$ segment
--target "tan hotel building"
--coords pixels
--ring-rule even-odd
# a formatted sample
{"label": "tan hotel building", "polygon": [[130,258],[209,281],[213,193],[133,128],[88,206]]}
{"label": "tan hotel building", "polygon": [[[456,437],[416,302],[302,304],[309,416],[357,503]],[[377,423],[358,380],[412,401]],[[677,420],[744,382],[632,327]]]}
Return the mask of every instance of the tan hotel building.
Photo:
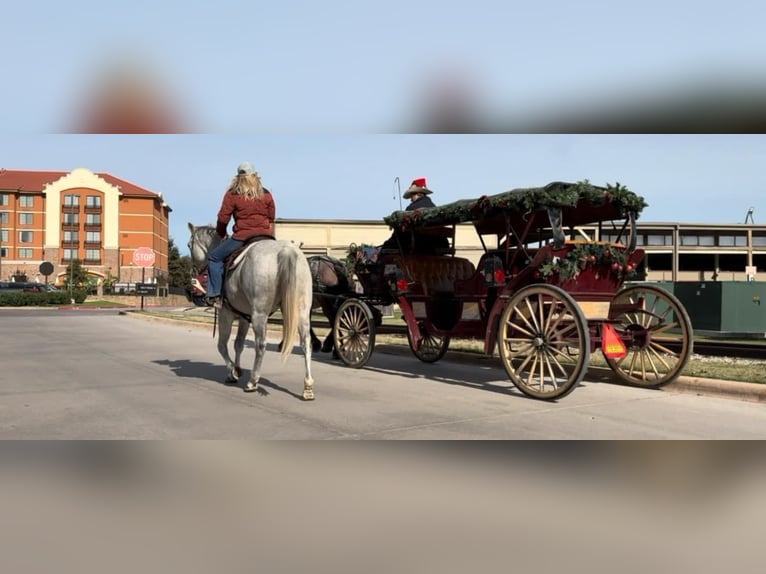
{"label": "tan hotel building", "polygon": [[40,264],[45,261],[53,263],[54,271],[47,281],[60,284],[72,259],[80,259],[90,275],[100,280],[110,275],[127,282],[141,281],[142,269],[132,263],[133,252],[139,247],[149,247],[155,251],[155,265],[146,269],[145,275],[147,282],[168,272],[168,219],[171,209],[163,199],[162,195],[106,173],[96,173],[81,167],[70,172],[56,171],[33,171],[0,169],[0,280],[6,281],[18,273],[25,274],[29,281],[46,281],[39,271]]}

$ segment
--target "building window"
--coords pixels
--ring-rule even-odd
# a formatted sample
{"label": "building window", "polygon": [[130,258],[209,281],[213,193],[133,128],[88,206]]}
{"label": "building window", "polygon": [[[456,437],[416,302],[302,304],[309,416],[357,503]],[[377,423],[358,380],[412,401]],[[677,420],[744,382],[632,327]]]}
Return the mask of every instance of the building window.
{"label": "building window", "polygon": [[0,257],[5,258],[9,257],[8,256],[8,248],[2,247],[0,249]]}
{"label": "building window", "polygon": [[63,223],[67,225],[75,225],[79,224],[79,214],[74,213],[64,213],[63,216]]}
{"label": "building window", "polygon": [[19,223],[20,225],[24,225],[33,224],[34,222],[34,214],[32,213],[27,213],[21,212],[23,213],[19,213]]}
{"label": "building window", "polygon": [[89,243],[100,243],[101,239],[101,232],[99,231],[90,231],[86,232],[86,242]]}
{"label": "building window", "polygon": [[19,207],[25,207],[29,208],[34,206],[34,196],[28,195],[20,195],[19,200]]}
{"label": "building window", "polygon": [[101,215],[99,214],[86,214],[86,225],[100,225],[101,223]]}
{"label": "building window", "polygon": [[66,260],[71,260],[76,258],[77,256],[77,250],[75,249],[64,249],[63,252],[63,259]]}
{"label": "building window", "polygon": [[732,247],[747,247],[747,237],[744,235],[720,235],[719,238],[719,246]]}
{"label": "building window", "polygon": [[8,206],[10,198],[8,194],[0,194],[0,206]]}
{"label": "building window", "polygon": [[69,207],[75,207],[79,206],[79,195],[65,195],[64,198],[64,206]]}
{"label": "building window", "polygon": [[101,196],[87,196],[86,199],[86,207],[95,208],[101,207]]}
{"label": "building window", "polygon": [[0,212],[0,224],[9,224],[10,222],[10,216],[9,212]]}
{"label": "building window", "polygon": [[77,231],[64,231],[64,241],[67,242],[78,242],[79,240],[79,232]]}
{"label": "building window", "polygon": [[9,231],[7,230],[1,230],[0,233],[0,241],[8,243],[9,239]]}
{"label": "building window", "polygon": [[766,235],[753,235],[752,242],[753,240],[753,246],[757,246],[762,247],[766,246]]}
{"label": "building window", "polygon": [[22,243],[32,243],[33,241],[33,232],[31,231],[19,231],[19,242]]}
{"label": "building window", "polygon": [[86,250],[85,260],[88,261],[98,261],[100,258],[100,250],[96,249],[90,249]]}
{"label": "building window", "polygon": [[29,248],[19,248],[18,251],[18,255],[19,259],[32,259],[33,255],[33,250]]}
{"label": "building window", "polygon": [[672,246],[673,240],[671,233],[666,235],[648,235],[646,245],[651,246]]}

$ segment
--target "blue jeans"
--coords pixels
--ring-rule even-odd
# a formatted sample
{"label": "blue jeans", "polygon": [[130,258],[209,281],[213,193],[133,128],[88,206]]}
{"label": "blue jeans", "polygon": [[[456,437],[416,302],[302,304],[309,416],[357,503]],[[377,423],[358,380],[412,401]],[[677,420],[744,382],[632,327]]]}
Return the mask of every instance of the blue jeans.
{"label": "blue jeans", "polygon": [[222,295],[222,287],[224,271],[224,267],[226,258],[243,245],[243,241],[238,240],[231,238],[225,240],[216,248],[208,254],[208,274],[207,297],[216,297]]}

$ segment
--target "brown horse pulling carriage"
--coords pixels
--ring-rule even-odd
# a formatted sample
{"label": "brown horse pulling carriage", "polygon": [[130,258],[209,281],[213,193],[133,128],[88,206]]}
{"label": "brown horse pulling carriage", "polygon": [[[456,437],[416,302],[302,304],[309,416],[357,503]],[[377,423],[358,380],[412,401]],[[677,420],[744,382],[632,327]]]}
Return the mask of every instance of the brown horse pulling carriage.
{"label": "brown horse pulling carriage", "polygon": [[[544,187],[520,189],[411,212],[397,211],[384,218],[401,248],[382,250],[374,261],[362,256],[353,268],[363,287],[363,293],[346,293],[336,308],[332,331],[337,352],[344,363],[355,368],[365,366],[371,355],[380,318],[374,306],[398,304],[407,327],[410,348],[421,361],[436,362],[444,356],[452,338],[482,340],[486,356],[497,352],[514,386],[532,398],[551,400],[566,396],[582,381],[594,352],[601,350],[609,367],[626,383],[657,388],[679,377],[693,350],[692,329],[688,315],[675,296],[651,284],[625,284],[638,276],[645,252],[636,248],[636,221],[646,205],[644,199],[620,185],[599,187],[586,182],[574,183],[554,182]],[[471,222],[485,250],[477,265],[455,255],[456,226]],[[594,241],[578,229],[587,225],[618,236],[614,242]],[[450,247],[429,254],[418,250],[419,241],[431,245],[433,236],[447,237]]]}

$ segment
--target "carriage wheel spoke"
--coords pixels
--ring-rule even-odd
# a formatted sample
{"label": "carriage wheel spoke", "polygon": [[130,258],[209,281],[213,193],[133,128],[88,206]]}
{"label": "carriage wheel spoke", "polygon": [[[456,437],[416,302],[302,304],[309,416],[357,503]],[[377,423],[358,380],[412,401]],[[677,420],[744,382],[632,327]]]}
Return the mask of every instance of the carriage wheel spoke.
{"label": "carriage wheel spoke", "polygon": [[674,322],[669,324],[665,325],[653,330],[652,331],[653,336],[666,331],[669,329],[679,326],[678,322]]}
{"label": "carriage wheel spoke", "polygon": [[527,354],[525,359],[521,364],[516,370],[517,374],[521,375],[520,374],[524,369],[529,362],[535,357],[535,353],[531,353]]}
{"label": "carriage wheel spoke", "polygon": [[655,376],[658,380],[661,376],[655,364],[649,351],[649,349],[645,350],[646,359],[650,366]]}
{"label": "carriage wheel spoke", "polygon": [[653,352],[655,356],[663,365],[668,371],[672,370],[671,368],[661,355],[660,355],[654,347],[650,345],[648,348],[648,351]]}
{"label": "carriage wheel spoke", "polygon": [[534,357],[534,361],[530,370],[529,371],[529,375],[527,378],[526,385],[531,388],[531,382],[535,372],[538,361],[538,354],[539,353],[535,352]]}
{"label": "carriage wheel spoke", "polygon": [[651,340],[650,346],[656,349],[658,349],[667,354],[677,358],[681,356],[679,355],[667,348],[653,340],[652,342]]}
{"label": "carriage wheel spoke", "polygon": [[513,329],[520,331],[524,334],[533,339],[535,335],[532,332],[528,331],[516,323],[510,323]]}
{"label": "carriage wheel spoke", "polygon": [[[532,333],[536,332],[535,328],[527,319],[521,312],[518,308],[517,306],[515,309],[514,307],[514,312],[518,314],[527,326]],[[530,336],[534,336],[534,335],[530,333]]]}
{"label": "carriage wheel spoke", "polygon": [[530,314],[530,319],[532,320],[534,329],[539,333],[541,326],[537,324],[537,318],[534,310],[531,305],[529,298],[528,297],[524,300]]}
{"label": "carriage wheel spoke", "polygon": [[[566,370],[563,366],[556,358],[553,354],[549,354],[550,361],[554,362],[563,375],[566,380],[569,376]],[[560,354],[560,351],[554,349],[554,350],[559,352]]]}
{"label": "carriage wheel spoke", "polygon": [[[550,375],[553,386],[557,386],[557,378],[554,373],[551,363],[551,358],[550,353],[546,352],[545,356],[545,360],[549,375]],[[566,378],[566,372],[565,375]]]}
{"label": "carriage wheel spoke", "polygon": [[565,353],[559,349],[552,345],[551,344],[550,349],[555,353],[566,360],[567,362],[574,363],[576,362],[574,358]]}

